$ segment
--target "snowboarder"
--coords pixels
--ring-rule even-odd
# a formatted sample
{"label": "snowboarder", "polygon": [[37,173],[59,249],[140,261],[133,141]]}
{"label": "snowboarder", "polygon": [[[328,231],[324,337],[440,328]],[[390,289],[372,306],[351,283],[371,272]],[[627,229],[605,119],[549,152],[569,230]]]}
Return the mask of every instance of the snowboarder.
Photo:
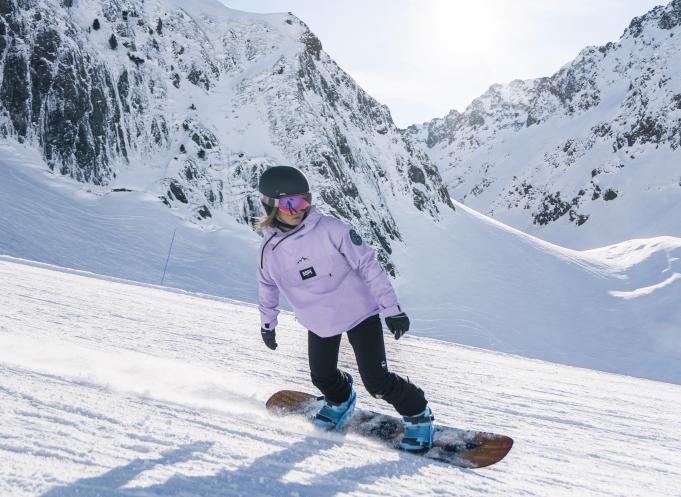
{"label": "snowboarder", "polygon": [[259,181],[260,198],[267,215],[257,223],[265,235],[261,248],[257,272],[262,338],[266,346],[273,350],[277,348],[276,331],[280,290],[294,309],[298,321],[308,329],[308,354],[312,383],[323,393],[325,401],[313,421],[319,427],[330,430],[339,430],[352,413],[356,402],[353,379],[349,373],[340,371],[337,366],[341,336],[346,333],[353,349],[362,381],[370,394],[391,404],[402,417],[405,429],[400,446],[403,450],[420,451],[432,447],[433,433],[433,416],[422,389],[388,370],[379,311],[394,338],[398,339],[409,330],[409,319],[402,310],[387,275],[376,259],[373,249],[365,243],[357,232],[342,221],[322,213],[311,204],[312,198],[306,177],[298,168],[287,166],[276,166],[265,170]]}

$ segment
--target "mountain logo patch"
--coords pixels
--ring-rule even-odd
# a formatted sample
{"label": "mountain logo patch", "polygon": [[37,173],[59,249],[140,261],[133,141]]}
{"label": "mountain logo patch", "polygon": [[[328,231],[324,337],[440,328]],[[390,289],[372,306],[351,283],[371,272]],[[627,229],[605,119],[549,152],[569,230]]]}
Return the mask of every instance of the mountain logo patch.
{"label": "mountain logo patch", "polygon": [[301,270],[299,272],[303,280],[305,280],[316,276],[316,273],[313,267],[309,267]]}
{"label": "mountain logo patch", "polygon": [[351,240],[354,245],[359,246],[362,244],[362,240],[361,236],[353,229],[350,229],[350,236]]}

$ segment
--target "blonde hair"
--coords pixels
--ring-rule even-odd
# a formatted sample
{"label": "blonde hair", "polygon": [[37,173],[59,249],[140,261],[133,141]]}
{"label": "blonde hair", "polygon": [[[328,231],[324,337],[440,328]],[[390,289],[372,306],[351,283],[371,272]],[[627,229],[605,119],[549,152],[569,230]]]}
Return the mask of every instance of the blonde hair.
{"label": "blonde hair", "polygon": [[261,229],[267,227],[271,227],[275,225],[277,213],[278,213],[278,207],[273,207],[270,213],[258,219],[255,225],[256,228]]}

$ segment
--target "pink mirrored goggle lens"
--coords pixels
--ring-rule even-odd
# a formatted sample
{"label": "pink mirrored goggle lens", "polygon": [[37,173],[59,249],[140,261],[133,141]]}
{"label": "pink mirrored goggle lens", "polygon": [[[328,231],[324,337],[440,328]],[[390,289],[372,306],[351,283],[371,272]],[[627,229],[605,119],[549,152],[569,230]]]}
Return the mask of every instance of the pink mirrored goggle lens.
{"label": "pink mirrored goggle lens", "polygon": [[282,197],[278,199],[277,206],[280,211],[287,215],[293,215],[302,211],[310,207],[311,198],[311,194],[296,194]]}

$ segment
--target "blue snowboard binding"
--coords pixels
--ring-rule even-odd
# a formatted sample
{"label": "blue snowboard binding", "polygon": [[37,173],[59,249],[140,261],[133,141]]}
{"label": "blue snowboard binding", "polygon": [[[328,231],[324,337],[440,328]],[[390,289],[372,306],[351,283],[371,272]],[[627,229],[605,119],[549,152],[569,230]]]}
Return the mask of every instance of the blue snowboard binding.
{"label": "blue snowboard binding", "polygon": [[429,450],[433,445],[434,428],[433,423],[434,417],[430,408],[426,407],[424,411],[414,416],[403,416],[404,433],[399,447],[403,450],[413,452],[420,452]]}
{"label": "blue snowboard binding", "polygon": [[347,400],[339,404],[334,404],[325,399],[322,407],[312,420],[316,427],[329,431],[338,431],[342,429],[346,422],[350,417],[354,410],[356,402],[356,394],[353,388],[353,379],[350,374],[346,373],[350,389],[350,394]]}

